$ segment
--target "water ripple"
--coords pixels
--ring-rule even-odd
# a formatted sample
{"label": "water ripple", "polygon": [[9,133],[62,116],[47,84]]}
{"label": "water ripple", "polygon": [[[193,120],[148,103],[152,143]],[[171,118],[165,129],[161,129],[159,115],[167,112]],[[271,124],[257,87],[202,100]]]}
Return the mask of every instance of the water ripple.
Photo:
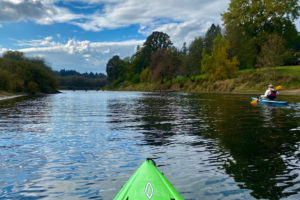
{"label": "water ripple", "polygon": [[172,93],[165,94],[157,93],[123,92],[79,92],[65,91],[59,94],[37,97],[29,97],[0,103],[0,199],[112,199],[145,158],[150,157],[155,159],[160,169],[185,199],[279,199],[284,198],[299,199],[300,181],[299,173],[300,149],[299,119],[300,107],[297,98],[292,98],[290,107],[251,107],[248,95],[227,95]]}

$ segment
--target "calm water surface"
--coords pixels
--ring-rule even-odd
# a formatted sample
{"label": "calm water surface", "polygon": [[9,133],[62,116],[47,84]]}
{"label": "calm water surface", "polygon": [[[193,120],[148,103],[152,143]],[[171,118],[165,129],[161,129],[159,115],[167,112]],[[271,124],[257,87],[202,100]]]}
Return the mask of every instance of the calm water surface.
{"label": "calm water surface", "polygon": [[73,199],[112,199],[131,175],[148,156],[154,158],[160,169],[185,199],[199,199],[203,200],[230,199],[300,199],[300,102],[300,97],[281,96],[281,100],[288,100],[292,104],[284,107],[262,106],[253,107],[249,104],[250,95],[223,95],[176,93],[106,92],[64,91],[64,93],[39,97],[27,97],[0,103],[0,199]]}

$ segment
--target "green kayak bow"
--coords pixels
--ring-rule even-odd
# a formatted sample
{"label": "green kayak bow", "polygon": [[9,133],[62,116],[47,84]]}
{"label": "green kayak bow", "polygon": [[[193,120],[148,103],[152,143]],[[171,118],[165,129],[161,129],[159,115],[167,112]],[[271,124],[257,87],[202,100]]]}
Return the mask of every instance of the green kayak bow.
{"label": "green kayak bow", "polygon": [[154,161],[150,159],[147,159],[130,178],[126,184],[122,188],[113,200],[184,200],[181,196],[171,184],[157,168]]}

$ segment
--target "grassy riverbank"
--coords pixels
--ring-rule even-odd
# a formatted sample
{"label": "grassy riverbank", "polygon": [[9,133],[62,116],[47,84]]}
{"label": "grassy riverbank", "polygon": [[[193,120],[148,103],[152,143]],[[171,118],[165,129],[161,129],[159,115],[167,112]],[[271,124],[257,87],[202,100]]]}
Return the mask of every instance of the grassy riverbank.
{"label": "grassy riverbank", "polygon": [[171,91],[194,92],[213,92],[236,93],[261,93],[266,89],[267,85],[271,83],[275,85],[282,85],[283,95],[285,91],[290,94],[296,94],[300,95],[299,91],[300,87],[300,66],[284,66],[282,67],[278,67],[274,70],[265,68],[255,70],[251,69],[239,71],[236,77],[229,79],[212,82],[205,79],[204,76],[200,76],[188,78],[177,78],[161,83],[146,82],[134,84],[126,82],[113,90],[136,91]]}

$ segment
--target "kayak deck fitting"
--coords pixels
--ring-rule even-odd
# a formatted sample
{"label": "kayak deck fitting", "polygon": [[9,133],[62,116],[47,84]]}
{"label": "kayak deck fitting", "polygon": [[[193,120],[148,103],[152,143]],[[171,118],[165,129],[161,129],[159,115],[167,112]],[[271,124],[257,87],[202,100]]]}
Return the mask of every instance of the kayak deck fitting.
{"label": "kayak deck fitting", "polygon": [[137,170],[130,178],[113,200],[184,200],[181,196],[171,184],[157,168],[155,162],[151,159],[147,159]]}
{"label": "kayak deck fitting", "polygon": [[254,97],[252,97],[252,101],[257,100],[259,100],[256,102],[266,104],[281,105],[288,105],[288,102],[286,101],[269,100],[265,99],[261,99]]}

